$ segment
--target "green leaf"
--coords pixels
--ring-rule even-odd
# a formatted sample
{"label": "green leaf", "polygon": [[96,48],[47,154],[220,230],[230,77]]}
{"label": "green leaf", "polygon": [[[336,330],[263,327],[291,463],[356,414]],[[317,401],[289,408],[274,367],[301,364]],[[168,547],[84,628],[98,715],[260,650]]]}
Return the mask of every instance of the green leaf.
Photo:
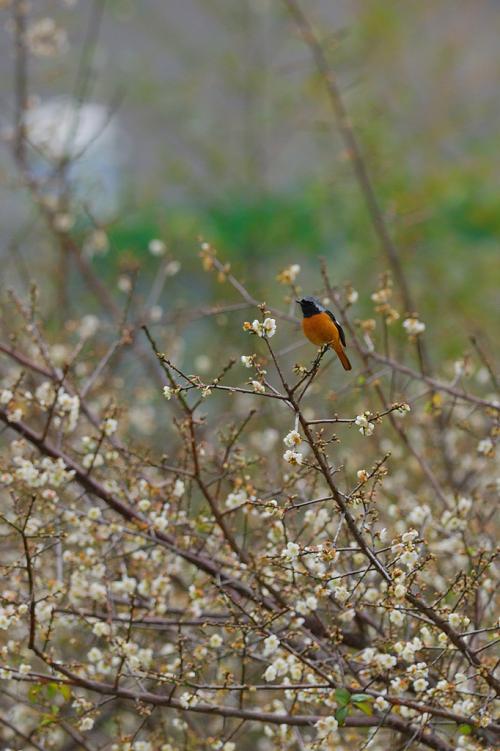
{"label": "green leaf", "polygon": [[361,702],[356,704],[356,707],[362,711],[365,715],[371,716],[373,713],[372,705],[366,702]]}
{"label": "green leaf", "polygon": [[343,688],[339,688],[335,690],[335,698],[339,705],[342,707],[346,706],[350,701],[351,699],[351,694],[347,689]]}
{"label": "green leaf", "polygon": [[370,696],[366,694],[360,693],[358,694],[352,694],[351,699],[354,703],[360,702],[373,701],[373,697]]}
{"label": "green leaf", "polygon": [[55,720],[54,716],[50,714],[43,714],[40,719],[39,726],[40,727],[45,727],[53,723]]}
{"label": "green leaf", "polygon": [[472,728],[470,725],[466,724],[460,724],[458,727],[458,732],[463,735],[470,735],[472,732]]}
{"label": "green leaf", "polygon": [[65,684],[59,684],[58,688],[60,693],[66,701],[70,701],[72,695],[71,688],[69,685]]}
{"label": "green leaf", "polygon": [[349,706],[345,706],[338,709],[335,714],[335,717],[339,724],[339,726],[342,726],[345,722],[345,720],[349,712]]}
{"label": "green leaf", "polygon": [[47,684],[45,689],[48,699],[52,699],[56,697],[58,693],[58,684],[53,682]]}

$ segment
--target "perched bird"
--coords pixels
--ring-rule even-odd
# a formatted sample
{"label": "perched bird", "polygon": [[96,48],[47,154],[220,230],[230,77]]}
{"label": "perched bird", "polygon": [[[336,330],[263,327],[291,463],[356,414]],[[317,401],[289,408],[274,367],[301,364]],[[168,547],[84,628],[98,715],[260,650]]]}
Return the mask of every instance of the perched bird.
{"label": "perched bird", "polygon": [[303,315],[302,329],[305,335],[312,343],[318,346],[328,345],[333,348],[341,362],[345,370],[351,370],[352,366],[344,350],[346,343],[344,331],[331,311],[327,309],[314,297],[309,296],[296,301],[301,307]]}

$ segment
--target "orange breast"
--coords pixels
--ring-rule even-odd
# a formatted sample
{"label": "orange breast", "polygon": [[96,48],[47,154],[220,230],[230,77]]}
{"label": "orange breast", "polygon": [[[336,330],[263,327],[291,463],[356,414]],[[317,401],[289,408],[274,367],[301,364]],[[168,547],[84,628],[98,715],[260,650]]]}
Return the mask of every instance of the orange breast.
{"label": "orange breast", "polygon": [[339,340],[339,334],[337,328],[327,313],[323,312],[303,319],[302,325],[305,336],[314,344],[318,346],[325,344],[336,344]]}

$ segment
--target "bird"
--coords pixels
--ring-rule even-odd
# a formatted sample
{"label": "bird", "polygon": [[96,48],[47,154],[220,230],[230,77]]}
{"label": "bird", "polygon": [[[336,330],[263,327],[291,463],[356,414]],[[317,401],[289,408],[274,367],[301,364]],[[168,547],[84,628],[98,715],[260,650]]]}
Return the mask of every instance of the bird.
{"label": "bird", "polygon": [[352,366],[344,350],[346,343],[344,331],[332,312],[326,308],[316,297],[308,296],[295,301],[300,305],[303,315],[302,328],[305,335],[312,343],[318,346],[322,346],[326,345],[332,347],[340,360],[345,370],[351,370]]}

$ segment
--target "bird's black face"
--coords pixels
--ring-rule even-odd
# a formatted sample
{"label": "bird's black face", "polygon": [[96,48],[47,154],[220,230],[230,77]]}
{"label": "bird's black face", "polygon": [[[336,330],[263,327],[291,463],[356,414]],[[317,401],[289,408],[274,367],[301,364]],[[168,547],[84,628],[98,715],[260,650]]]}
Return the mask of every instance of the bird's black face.
{"label": "bird's black face", "polygon": [[325,310],[324,306],[319,302],[319,300],[311,296],[309,296],[296,301],[301,307],[304,318],[313,316]]}

